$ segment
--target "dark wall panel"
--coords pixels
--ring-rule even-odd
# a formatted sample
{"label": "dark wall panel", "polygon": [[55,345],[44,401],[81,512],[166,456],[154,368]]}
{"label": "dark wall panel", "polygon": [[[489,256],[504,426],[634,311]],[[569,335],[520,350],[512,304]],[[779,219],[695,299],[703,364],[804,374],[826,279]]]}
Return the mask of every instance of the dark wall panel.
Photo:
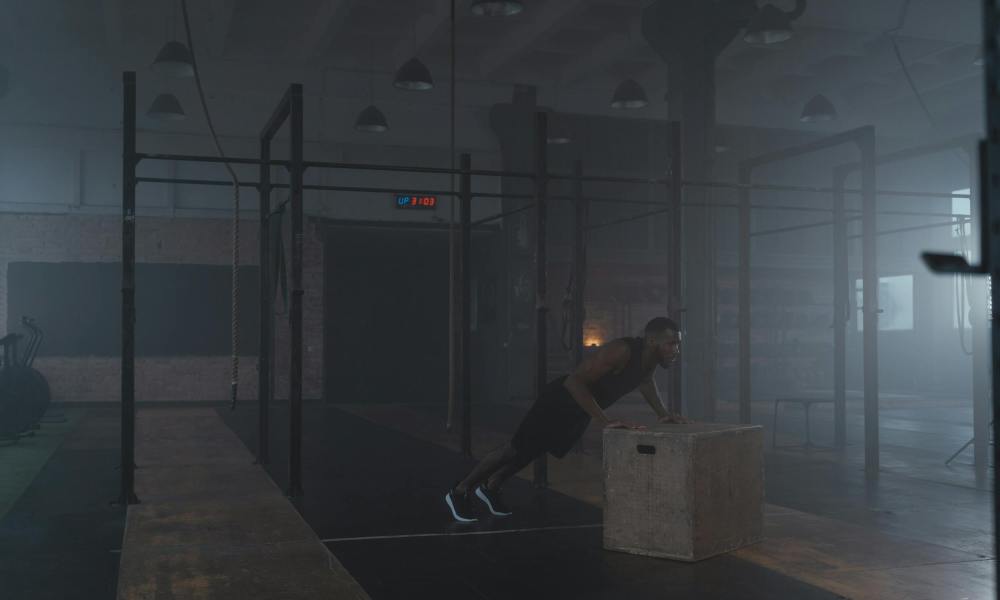
{"label": "dark wall panel", "polygon": [[[34,317],[46,335],[38,356],[118,356],[120,352],[121,265],[117,263],[56,263],[22,262],[9,264],[7,277],[8,305],[7,331],[25,332],[19,321],[24,314]],[[231,269],[228,265],[136,264],[136,355],[141,356],[207,356],[228,355],[231,350]],[[259,269],[255,266],[240,267],[240,353],[246,355],[257,354]]]}

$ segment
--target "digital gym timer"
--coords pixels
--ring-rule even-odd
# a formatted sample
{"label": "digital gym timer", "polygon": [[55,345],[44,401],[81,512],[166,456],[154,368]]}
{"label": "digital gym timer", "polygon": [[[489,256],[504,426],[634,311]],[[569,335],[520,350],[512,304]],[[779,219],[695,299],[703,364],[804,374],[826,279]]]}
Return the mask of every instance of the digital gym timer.
{"label": "digital gym timer", "polygon": [[401,195],[396,195],[396,207],[399,209],[435,209],[438,201],[437,196],[413,195]]}

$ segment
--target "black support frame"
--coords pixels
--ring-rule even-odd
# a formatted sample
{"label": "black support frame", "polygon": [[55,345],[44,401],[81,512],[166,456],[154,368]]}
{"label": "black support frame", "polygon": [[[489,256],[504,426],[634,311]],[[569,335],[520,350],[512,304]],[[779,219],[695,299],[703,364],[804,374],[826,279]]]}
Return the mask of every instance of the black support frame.
{"label": "black support frame", "polygon": [[472,428],[471,424],[472,402],[471,379],[471,286],[472,279],[471,224],[471,203],[472,199],[471,180],[471,156],[466,153],[460,156],[460,222],[458,267],[460,283],[459,300],[456,307],[460,317],[460,331],[458,349],[456,357],[459,380],[459,393],[462,403],[461,449],[464,455],[472,457]]}
{"label": "black support frame", "polygon": [[[669,316],[683,331],[683,268],[682,253],[683,249],[682,222],[683,189],[682,180],[683,171],[682,132],[680,122],[671,121],[668,130],[670,158],[671,156],[670,171],[671,181],[668,195],[669,207],[668,212],[670,221],[669,243],[668,285],[670,289],[667,311]],[[682,358],[669,372],[668,409],[675,414],[681,414],[683,406],[682,398],[683,380]]]}
{"label": "black support frame", "polygon": [[[739,237],[738,314],[739,344],[739,400],[740,422],[751,423],[751,411],[750,308],[751,304],[750,267],[751,246],[750,215],[750,184],[754,169],[763,165],[792,158],[851,142],[859,149],[862,178],[862,215],[863,342],[865,449],[865,471],[869,479],[878,475],[879,467],[878,354],[878,305],[876,181],[875,127],[865,126],[794,147],[781,150],[741,161],[739,168],[740,194]],[[846,229],[843,206],[843,188],[833,187],[833,199],[835,242],[834,255],[837,268],[842,260],[846,262],[846,237],[839,234]],[[843,318],[843,293],[835,293],[835,319]],[[835,327],[835,343],[840,343],[840,327]]]}
{"label": "black support frame", "polygon": [[[303,96],[301,84],[291,84],[260,134],[261,198],[261,225],[260,242],[264,244],[269,226],[270,212],[265,203],[269,203],[270,179],[270,146],[279,129],[288,121],[290,132],[290,159],[287,164],[290,176],[291,248],[291,303],[289,309],[290,341],[289,406],[290,421],[289,478],[286,493],[290,498],[301,498],[303,494],[302,481],[302,425],[303,287],[303,177],[305,168],[303,156]],[[258,380],[265,384],[258,388],[259,423],[258,440],[259,453],[258,462],[267,463],[268,409],[273,391],[270,384],[272,318],[270,291],[267,285],[270,278],[262,275],[268,267],[269,257],[261,248],[262,261],[260,282],[261,308],[261,346],[259,350],[259,363],[262,369]]]}
{"label": "black support frame", "polygon": [[[268,410],[272,392],[270,372],[270,351],[273,332],[267,267],[269,248],[266,233],[270,216],[269,199],[271,188],[269,167],[280,162],[291,172],[292,252],[293,296],[291,310],[291,349],[290,398],[291,412],[290,467],[288,495],[294,498],[302,497],[301,474],[302,275],[303,221],[302,200],[304,164],[303,157],[303,118],[302,85],[291,84],[260,135],[261,149],[260,159],[205,157],[139,153],[136,149],[136,73],[126,70],[123,80],[122,326],[121,386],[122,394],[121,433],[121,487],[118,503],[123,505],[139,503],[134,490],[135,424],[135,203],[137,183],[153,179],[136,177],[136,169],[140,160],[148,159],[247,164],[257,164],[260,168],[260,182],[254,185],[260,192],[260,288],[261,310],[258,388],[259,409],[257,463],[268,464]],[[286,120],[290,120],[291,140],[291,161],[274,161],[270,160],[270,143]]]}
{"label": "black support frame", "polygon": [[[846,332],[850,319],[851,303],[850,299],[851,287],[849,274],[847,221],[845,203],[846,180],[852,173],[864,170],[864,163],[856,162],[837,166],[833,169],[834,207],[834,268],[833,272],[834,300],[834,446],[841,449],[846,446]],[[951,149],[969,149],[972,139],[961,137],[875,156],[873,169],[880,165],[904,161]],[[903,228],[903,230],[912,230],[917,228]],[[943,226],[935,224],[930,227]]]}
{"label": "black support frame", "polygon": [[124,72],[123,77],[123,146],[122,191],[123,195],[122,210],[122,278],[121,289],[122,297],[121,314],[122,336],[121,359],[121,482],[120,493],[117,503],[123,506],[140,503],[134,489],[135,475],[135,276],[135,219],[136,197],[136,77],[134,72]]}
{"label": "black support frame", "polygon": [[[458,169],[409,166],[358,164],[304,160],[302,148],[302,85],[290,86],[260,135],[261,151],[260,158],[227,158],[173,154],[145,154],[136,152],[135,97],[135,73],[124,73],[123,177],[122,448],[122,503],[137,502],[134,492],[134,438],[135,430],[134,341],[135,192],[138,182],[166,182],[232,186],[231,182],[136,177],[136,166],[142,159],[248,164],[260,167],[260,181],[244,183],[260,190],[261,326],[258,382],[259,406],[257,463],[268,464],[268,412],[273,393],[270,351],[274,335],[268,287],[271,277],[268,268],[270,249],[266,232],[271,212],[270,193],[272,189],[291,188],[292,235],[291,378],[291,432],[289,496],[301,496],[302,312],[303,190],[312,189],[339,191],[391,192],[388,188],[303,185],[303,172],[310,167],[398,172],[450,174],[463,176],[463,189],[457,194],[465,209],[461,235],[469,236],[472,197],[499,197],[503,194],[475,193],[471,191],[471,176],[528,178],[536,182],[534,195],[537,223],[537,350],[536,373],[539,389],[547,377],[545,326],[546,302],[546,202],[551,199],[577,201],[578,211],[583,203],[615,200],[582,196],[583,182],[638,183],[668,185],[671,249],[668,275],[672,290],[667,313],[679,323],[683,313],[681,288],[683,273],[680,251],[682,194],[684,185],[731,188],[747,195],[751,189],[863,194],[866,248],[874,238],[874,166],[859,191],[836,186],[829,188],[752,184],[748,180],[735,183],[684,181],[679,123],[670,123],[671,171],[670,178],[584,176],[579,166],[572,174],[556,174],[547,172],[544,113],[536,118],[536,167],[533,173],[493,170],[473,170],[467,163]],[[469,360],[461,368],[463,407],[462,448],[471,454],[471,393],[468,381]],[[291,122],[291,160],[273,160],[270,155],[270,143],[285,121]],[[818,150],[853,134],[847,133],[771,155],[772,160]],[[573,196],[548,196],[546,183],[551,180],[572,180],[578,185]],[[668,401],[672,411],[680,411],[681,369],[673,370]],[[748,249],[750,203],[745,201],[739,203],[741,227],[740,247]],[[741,359],[740,421],[749,421],[749,394],[742,388],[750,384]],[[877,371],[873,383],[866,370],[866,417],[873,405],[877,419]],[[285,166],[291,174],[291,184],[272,184],[270,167]],[[877,190],[878,194],[935,197],[955,196],[947,193]],[[874,132],[870,141],[857,141],[865,164],[874,156]],[[741,291],[741,324],[741,357],[749,317]],[[547,479],[545,462],[535,464],[535,482],[544,485]],[[876,314],[865,313],[866,331],[877,332]],[[463,303],[469,302],[464,290],[469,285],[470,269],[462,269]],[[741,283],[744,279],[743,269],[749,267],[749,252],[741,253]],[[873,274],[874,257],[866,255],[866,269]],[[581,328],[578,335],[582,341],[582,314],[573,321]],[[872,382],[875,386],[875,405],[869,400]],[[660,202],[632,201],[624,203],[664,205]],[[866,467],[871,468],[872,454],[866,451]],[[866,338],[866,355],[875,346]],[[877,471],[877,420],[874,463]],[[456,195],[450,191],[438,191],[437,195]],[[463,337],[471,326],[463,322]],[[463,237],[463,254],[470,252]],[[876,285],[866,285],[866,290],[877,291]],[[866,297],[868,307],[876,304]]]}
{"label": "black support frame", "polygon": [[[536,319],[536,364],[535,381],[536,397],[541,397],[548,378],[547,346],[547,330],[546,323],[548,310],[547,303],[547,185],[549,179],[547,153],[547,115],[543,112],[537,112],[535,122],[535,219]],[[544,453],[533,462],[533,482],[536,487],[548,487],[548,469],[547,454]]]}

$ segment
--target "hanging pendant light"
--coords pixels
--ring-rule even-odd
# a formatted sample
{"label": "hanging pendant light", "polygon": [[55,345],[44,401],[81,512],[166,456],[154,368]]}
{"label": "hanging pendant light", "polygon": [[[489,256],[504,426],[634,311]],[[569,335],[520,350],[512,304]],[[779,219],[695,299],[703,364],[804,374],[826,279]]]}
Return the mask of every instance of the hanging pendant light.
{"label": "hanging pendant light", "polygon": [[378,108],[373,105],[368,105],[359,115],[355,123],[355,129],[359,131],[375,133],[380,133],[388,130],[388,124],[384,115]]}
{"label": "hanging pendant light", "polygon": [[748,25],[743,40],[751,44],[773,44],[788,40],[792,37],[791,20],[789,15],[771,4],[767,4],[760,8]]}
{"label": "hanging pendant light", "polygon": [[724,134],[719,131],[715,131],[714,140],[713,144],[715,153],[721,154],[727,152],[731,149],[728,140],[728,135]]}
{"label": "hanging pendant light", "polygon": [[164,93],[157,96],[146,113],[148,117],[159,120],[168,121],[177,121],[184,120],[186,116],[179,101],[173,94]]}
{"label": "hanging pendant light", "polygon": [[519,14],[524,11],[525,7],[522,2],[515,0],[478,0],[472,4],[470,9],[473,15],[477,16],[492,17],[509,17]]}
{"label": "hanging pendant light", "polygon": [[642,108],[648,105],[648,100],[645,92],[639,83],[632,79],[627,79],[619,84],[614,93],[611,104],[612,107],[618,109],[635,109]]}
{"label": "hanging pendant light", "polygon": [[547,138],[547,144],[554,145],[565,145],[571,143],[571,138],[566,134],[562,133],[560,134],[550,134]]}
{"label": "hanging pendant light", "polygon": [[434,86],[433,80],[429,70],[418,58],[414,57],[405,63],[397,70],[393,84],[397,88],[406,90],[421,91],[431,90]]}
{"label": "hanging pendant light", "polygon": [[809,123],[835,120],[838,115],[831,101],[821,94],[813,97],[806,103],[800,117],[801,122]]}
{"label": "hanging pendant light", "polygon": [[165,44],[158,53],[151,66],[152,71],[171,77],[180,78],[193,77],[194,73],[193,57],[189,49],[184,45],[176,41],[172,41]]}
{"label": "hanging pendant light", "polygon": [[547,127],[547,137],[546,142],[550,145],[563,145],[571,143],[572,139],[571,138],[568,129],[558,121],[553,120]]}

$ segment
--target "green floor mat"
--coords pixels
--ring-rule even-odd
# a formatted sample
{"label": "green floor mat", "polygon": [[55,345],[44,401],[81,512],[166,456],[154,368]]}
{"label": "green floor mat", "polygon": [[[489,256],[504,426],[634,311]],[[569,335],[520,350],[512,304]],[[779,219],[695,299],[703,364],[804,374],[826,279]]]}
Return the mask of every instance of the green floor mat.
{"label": "green floor mat", "polygon": [[4,516],[28,487],[69,433],[76,429],[87,409],[77,408],[62,411],[66,418],[66,422],[54,423],[43,423],[40,429],[36,430],[33,436],[24,437],[9,445],[0,445],[0,519]]}

